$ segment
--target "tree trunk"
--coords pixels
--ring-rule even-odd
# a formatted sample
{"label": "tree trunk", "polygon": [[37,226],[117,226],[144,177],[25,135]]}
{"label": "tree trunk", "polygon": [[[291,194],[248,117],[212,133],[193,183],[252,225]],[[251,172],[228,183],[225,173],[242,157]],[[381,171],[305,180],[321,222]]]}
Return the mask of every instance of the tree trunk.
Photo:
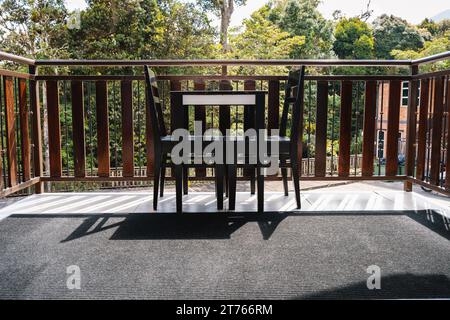
{"label": "tree trunk", "polygon": [[230,23],[232,14],[234,10],[234,0],[223,0],[221,10],[221,28],[220,37],[221,35],[220,41],[223,48],[224,52],[227,52],[229,50],[228,43],[228,30]]}

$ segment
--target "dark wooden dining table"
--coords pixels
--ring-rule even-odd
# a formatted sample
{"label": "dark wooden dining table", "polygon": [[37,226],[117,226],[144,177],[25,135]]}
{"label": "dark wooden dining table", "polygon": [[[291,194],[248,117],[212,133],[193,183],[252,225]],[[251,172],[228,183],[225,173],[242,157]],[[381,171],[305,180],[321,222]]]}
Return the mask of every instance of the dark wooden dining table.
{"label": "dark wooden dining table", "polygon": [[[173,130],[181,128],[189,129],[189,107],[199,108],[203,108],[207,106],[216,106],[220,108],[228,108],[232,106],[247,106],[255,108],[254,130],[258,133],[260,129],[265,129],[265,98],[268,91],[171,91],[171,111],[177,113],[172,119],[173,122],[172,127]],[[260,135],[257,134],[257,161],[256,165],[257,193],[257,212],[264,212],[264,184],[263,165],[259,153],[259,144]],[[237,167],[237,163],[226,165],[229,165]],[[225,136],[224,132],[221,134]]]}

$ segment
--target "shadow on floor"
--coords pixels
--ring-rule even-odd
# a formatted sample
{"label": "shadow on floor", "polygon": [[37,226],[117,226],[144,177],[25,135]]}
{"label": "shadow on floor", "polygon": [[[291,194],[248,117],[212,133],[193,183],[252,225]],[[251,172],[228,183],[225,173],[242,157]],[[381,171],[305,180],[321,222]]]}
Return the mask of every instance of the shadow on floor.
{"label": "shadow on floor", "polygon": [[187,214],[183,215],[165,214],[130,214],[126,216],[124,220],[110,224],[107,223],[111,216],[95,216],[87,217],[80,226],[76,229],[65,239],[61,242],[68,242],[86,236],[114,228],[118,228],[111,237],[110,240],[151,240],[164,239],[168,240],[187,239],[229,239],[233,233],[248,222],[253,221],[257,222],[260,228],[264,240],[268,240],[278,226],[286,217],[286,215],[280,215],[266,214],[261,216],[251,215],[246,216],[236,215],[232,216],[228,215],[207,213],[209,214]]}
{"label": "shadow on floor", "polygon": [[297,297],[297,299],[429,299],[450,298],[450,279],[444,275],[415,275],[406,273],[384,277],[381,277],[381,289],[377,290],[368,290],[366,282],[360,282],[347,286],[318,292],[311,295]]}
{"label": "shadow on floor", "polygon": [[407,214],[408,217],[425,226],[436,233],[450,241],[450,219],[442,215],[438,212],[431,210],[425,210],[420,212],[412,212]]}
{"label": "shadow on floor", "polygon": [[274,212],[268,212],[261,214],[251,212],[227,213],[191,213],[187,214],[157,213],[103,214],[17,214],[9,216],[15,218],[85,218],[81,224],[61,242],[66,242],[115,228],[117,228],[110,240],[163,239],[229,239],[234,232],[249,222],[257,222],[264,240],[268,240],[276,230],[278,225],[287,217],[326,216],[407,216],[448,240],[450,240],[450,220],[436,211],[430,210],[423,210],[419,211],[322,211]]}

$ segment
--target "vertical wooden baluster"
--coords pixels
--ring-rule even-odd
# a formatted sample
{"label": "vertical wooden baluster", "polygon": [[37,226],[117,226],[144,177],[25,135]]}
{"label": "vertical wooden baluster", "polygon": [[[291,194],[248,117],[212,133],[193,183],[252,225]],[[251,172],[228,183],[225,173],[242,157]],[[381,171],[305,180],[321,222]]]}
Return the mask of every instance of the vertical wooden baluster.
{"label": "vertical wooden baluster", "polygon": [[[2,143],[0,145],[0,190],[2,190],[6,187],[5,186],[3,171],[3,163],[4,159],[3,154],[4,150],[3,149],[3,143]],[[0,89],[0,126],[2,122],[2,116],[3,112],[1,109],[1,108],[3,105],[3,103],[1,102],[3,98],[2,95],[2,91],[4,91]],[[0,77],[0,86],[4,85],[3,84],[3,77]],[[0,137],[1,142],[4,142],[3,141],[2,137]],[[2,130],[0,131],[1,133],[2,131]]]}
{"label": "vertical wooden baluster", "polygon": [[[229,106],[221,106],[219,110],[219,128],[223,135],[227,134],[226,133],[226,129],[228,129],[231,127],[230,108]],[[234,89],[233,88],[230,81],[225,80],[221,81],[220,80],[219,89],[222,90],[230,91]]]}
{"label": "vertical wooden baluster", "polygon": [[447,121],[447,137],[446,162],[446,166],[445,171],[446,169],[445,184],[445,189],[448,190],[450,189],[450,77],[447,77],[446,82],[446,99]]}
{"label": "vertical wooden baluster", "polygon": [[327,131],[327,122],[328,100],[328,81],[317,81],[317,97],[316,120],[316,126],[315,149],[315,176],[320,177],[324,177],[326,173],[326,153]]}
{"label": "vertical wooden baluster", "polygon": [[430,83],[429,79],[421,79],[420,92],[419,119],[418,131],[417,136],[417,159],[416,178],[420,180],[424,179],[425,170],[426,150],[427,125],[428,117],[429,101]]}
{"label": "vertical wooden baluster", "polygon": [[[41,121],[39,99],[39,93],[37,81],[32,78],[29,83],[30,87],[29,89],[30,103],[30,107],[32,114],[32,132],[33,154],[33,173],[34,177],[40,177],[43,172],[42,142]],[[43,183],[36,183],[35,186],[35,192],[39,194],[43,192]],[[36,74],[36,66],[30,66],[29,71],[30,75],[35,76]]]}
{"label": "vertical wooden baluster", "polygon": [[16,138],[15,130],[16,128],[15,122],[14,97],[14,82],[13,78],[9,77],[3,77],[4,92],[4,96],[6,127],[6,133],[7,149],[6,151],[8,163],[8,183],[10,187],[17,185],[18,181],[17,172],[17,161]]}
{"label": "vertical wooden baluster", "polygon": [[367,177],[373,176],[374,170],[374,160],[375,138],[376,113],[377,91],[377,81],[366,81],[365,94],[364,118],[363,135],[363,147],[362,170],[362,176]]}
{"label": "vertical wooden baluster", "polygon": [[430,166],[431,160],[432,138],[432,131],[433,111],[435,95],[435,84],[436,78],[430,78],[430,90],[428,107],[427,122],[427,133],[426,148],[425,167],[425,171],[424,175],[427,182],[430,183]]}
{"label": "vertical wooden baluster", "polygon": [[353,85],[351,81],[342,81],[341,86],[341,100],[340,123],[339,150],[339,156],[338,175],[341,177],[348,177],[350,168],[350,150],[351,142],[352,120],[352,97]]}
{"label": "vertical wooden baluster", "polygon": [[[175,109],[176,107],[174,103],[171,103],[170,109],[171,117],[171,132],[173,132],[176,128],[177,130],[176,125],[177,121],[176,119],[177,115],[178,114],[176,113],[181,111]],[[181,82],[178,80],[171,80],[170,85],[170,90],[173,91],[180,91],[181,89]]]}
{"label": "vertical wooden baluster", "polygon": [[279,80],[271,80],[269,81],[268,104],[268,124],[269,134],[271,129],[279,129],[280,106],[280,84]]}
{"label": "vertical wooden baluster", "polygon": [[77,81],[73,80],[71,83],[72,114],[73,143],[74,157],[74,173],[75,177],[85,177],[86,173],[85,168],[86,157],[85,136],[84,120],[85,118],[84,114],[83,93],[83,85],[82,81]]}
{"label": "vertical wooden baluster", "polygon": [[148,91],[146,88],[145,93],[145,123],[146,127],[145,130],[146,138],[146,142],[147,172],[147,177],[153,177],[155,160],[154,149],[154,139],[153,135],[151,118],[149,112],[148,104],[149,102]]}
{"label": "vertical wooden baluster", "polygon": [[[244,131],[245,131],[251,128],[255,128],[255,108],[252,106],[244,106]],[[255,170],[246,168],[243,172],[244,177],[249,178],[251,181],[250,185],[251,189],[251,194],[254,194],[256,192],[255,183]],[[256,82],[253,80],[248,80],[244,81],[244,90],[250,91],[254,91],[256,88]]]}
{"label": "vertical wooden baluster", "polygon": [[[408,104],[407,119],[406,152],[406,160],[405,164],[406,170],[405,172],[407,177],[413,177],[415,174],[416,146],[417,117],[418,88],[419,80],[410,80],[409,83]],[[408,192],[412,191],[412,184],[409,180],[404,183],[404,191]],[[419,70],[418,66],[413,66],[411,69],[411,74],[414,75],[418,74]]]}
{"label": "vertical wooden baluster", "polygon": [[279,129],[280,107],[280,84],[279,80],[270,80],[268,83],[268,121],[267,126],[269,135],[272,135],[272,129]]}
{"label": "vertical wooden baluster", "polygon": [[29,126],[29,113],[27,101],[27,83],[25,79],[19,79],[19,107],[20,121],[21,139],[21,143],[22,163],[23,169],[24,181],[27,181],[31,179],[31,167],[30,169],[31,154]]}
{"label": "vertical wooden baluster", "polygon": [[430,183],[435,185],[439,185],[440,180],[439,176],[441,169],[441,161],[440,157],[441,153],[442,123],[443,113],[443,87],[444,81],[443,77],[436,77],[434,85],[434,93],[435,91],[434,100],[433,110],[432,129],[432,139],[430,167]]}
{"label": "vertical wooden baluster", "polygon": [[98,176],[103,177],[109,177],[110,173],[110,162],[109,121],[108,100],[107,81],[96,81],[96,103],[97,111],[96,109],[97,129],[97,139],[98,149],[97,147],[98,155]]}
{"label": "vertical wooden baluster", "polygon": [[134,177],[134,152],[133,129],[133,117],[132,90],[132,81],[128,80],[121,80],[121,94],[122,116],[122,152],[123,174],[124,177]]}
{"label": "vertical wooden baluster", "polygon": [[[177,129],[177,121],[176,116],[177,118],[177,112],[180,112],[180,110],[176,110],[176,102],[175,104],[173,100],[172,102],[172,96],[171,98],[170,108],[171,122],[171,132],[172,132]],[[173,91],[180,91],[181,89],[181,82],[178,80],[171,80],[170,83],[170,90]],[[171,170],[171,176],[174,177],[174,170]]]}
{"label": "vertical wooden baluster", "polygon": [[[244,131],[255,127],[255,122],[254,107],[252,106],[244,106]],[[254,91],[256,88],[256,82],[253,80],[246,80],[244,83],[244,90],[249,91]]]}
{"label": "vertical wooden baluster", "polygon": [[401,81],[396,80],[394,81],[390,81],[389,90],[388,122],[387,132],[386,149],[386,176],[396,176],[398,168],[398,145],[399,123],[400,110],[401,96]]}
{"label": "vertical wooden baluster", "polygon": [[[206,127],[206,110],[204,106],[199,107],[198,105],[196,108],[195,106],[195,121],[200,121],[202,124],[202,131],[203,129],[202,135],[205,131]],[[194,90],[205,90],[205,82],[201,80],[196,80],[198,81],[194,81]],[[206,177],[206,168],[196,168],[195,171],[196,177]]]}
{"label": "vertical wooden baluster", "polygon": [[47,109],[48,107],[48,134],[50,169],[50,177],[61,177],[62,173],[61,145],[60,113],[59,110],[59,98],[58,81],[46,81]]}

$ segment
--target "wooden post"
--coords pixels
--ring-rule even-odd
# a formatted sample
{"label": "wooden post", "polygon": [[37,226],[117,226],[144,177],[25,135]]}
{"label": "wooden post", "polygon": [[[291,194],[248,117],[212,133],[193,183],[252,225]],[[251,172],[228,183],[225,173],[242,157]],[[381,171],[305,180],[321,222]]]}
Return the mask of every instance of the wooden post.
{"label": "wooden post", "polygon": [[[42,143],[41,120],[40,112],[39,97],[39,92],[38,88],[37,81],[31,78],[29,87],[30,93],[30,107],[32,114],[32,127],[33,135],[32,133],[33,153],[33,165],[34,177],[41,177],[43,172],[43,168]],[[44,191],[43,184],[44,183],[40,182],[35,185],[35,193],[41,194]],[[32,65],[29,68],[29,74],[33,76],[37,75],[36,67]]]}
{"label": "wooden post", "polygon": [[[407,125],[406,148],[406,156],[405,169],[407,177],[414,177],[415,158],[416,150],[415,148],[416,142],[417,106],[418,90],[418,80],[411,80],[409,86],[408,106],[407,115]],[[412,192],[412,181],[404,181],[404,192]],[[411,66],[411,75],[417,75],[419,71],[418,65]]]}
{"label": "wooden post", "polygon": [[6,152],[8,163],[8,183],[9,187],[13,187],[19,183],[19,179],[17,169],[17,160],[16,129],[15,110],[14,87],[14,80],[12,77],[8,77],[4,76],[3,79],[4,90],[3,88],[4,96],[5,112],[6,134]]}

